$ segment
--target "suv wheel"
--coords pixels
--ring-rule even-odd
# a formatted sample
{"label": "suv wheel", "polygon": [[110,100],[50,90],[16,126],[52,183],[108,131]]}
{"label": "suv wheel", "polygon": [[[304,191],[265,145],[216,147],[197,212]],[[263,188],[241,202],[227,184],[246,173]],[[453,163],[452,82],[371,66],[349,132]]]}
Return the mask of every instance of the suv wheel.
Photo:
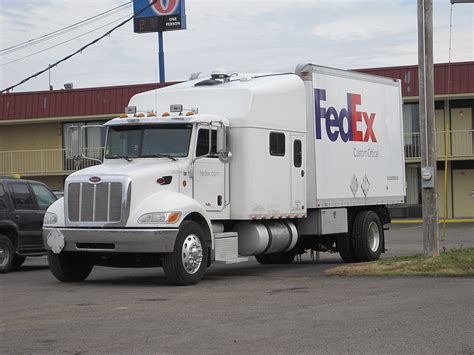
{"label": "suv wheel", "polygon": [[13,264],[14,256],[14,248],[12,243],[10,239],[4,235],[0,235],[0,273],[4,273],[8,272],[11,268]]}
{"label": "suv wheel", "polygon": [[17,254],[15,254],[14,257],[13,262],[13,266],[18,267],[22,265],[26,259],[26,256]]}

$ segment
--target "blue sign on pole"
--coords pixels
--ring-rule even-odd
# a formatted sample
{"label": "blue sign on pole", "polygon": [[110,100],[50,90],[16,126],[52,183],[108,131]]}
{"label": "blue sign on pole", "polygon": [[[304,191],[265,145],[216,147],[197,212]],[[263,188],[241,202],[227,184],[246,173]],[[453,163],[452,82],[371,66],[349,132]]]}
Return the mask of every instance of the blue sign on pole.
{"label": "blue sign on pole", "polygon": [[166,31],[186,29],[185,0],[134,0],[134,32],[141,33],[158,32],[158,55],[159,75],[161,84],[165,82],[164,48],[163,41],[163,32]]}
{"label": "blue sign on pole", "polygon": [[185,0],[134,0],[134,12],[135,16],[134,21],[134,32],[138,33],[157,32],[186,29]]}

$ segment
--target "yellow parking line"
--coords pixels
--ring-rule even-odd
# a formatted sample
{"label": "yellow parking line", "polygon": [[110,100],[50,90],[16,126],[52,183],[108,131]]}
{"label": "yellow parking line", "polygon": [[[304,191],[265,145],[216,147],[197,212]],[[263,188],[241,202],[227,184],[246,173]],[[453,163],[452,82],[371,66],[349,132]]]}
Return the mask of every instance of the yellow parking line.
{"label": "yellow parking line", "polygon": [[[418,224],[423,223],[423,219],[392,219],[391,223],[394,224]],[[474,219],[448,219],[447,218],[446,223],[474,223]],[[440,224],[444,222],[443,220],[437,220]]]}

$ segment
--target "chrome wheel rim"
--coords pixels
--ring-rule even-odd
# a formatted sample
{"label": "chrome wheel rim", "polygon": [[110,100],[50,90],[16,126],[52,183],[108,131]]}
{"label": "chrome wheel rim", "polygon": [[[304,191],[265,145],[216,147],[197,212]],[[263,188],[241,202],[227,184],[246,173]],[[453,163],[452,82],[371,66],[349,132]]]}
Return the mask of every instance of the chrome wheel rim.
{"label": "chrome wheel rim", "polygon": [[182,251],[182,263],[187,273],[192,274],[196,273],[199,269],[201,265],[203,256],[203,249],[201,243],[199,239],[196,235],[192,234],[187,236],[183,244]]}
{"label": "chrome wheel rim", "polygon": [[368,245],[371,251],[373,252],[377,252],[380,242],[380,233],[379,228],[376,222],[372,221],[369,225],[368,230]]}
{"label": "chrome wheel rim", "polygon": [[9,259],[9,249],[3,245],[0,245],[0,266],[5,266],[7,263]]}

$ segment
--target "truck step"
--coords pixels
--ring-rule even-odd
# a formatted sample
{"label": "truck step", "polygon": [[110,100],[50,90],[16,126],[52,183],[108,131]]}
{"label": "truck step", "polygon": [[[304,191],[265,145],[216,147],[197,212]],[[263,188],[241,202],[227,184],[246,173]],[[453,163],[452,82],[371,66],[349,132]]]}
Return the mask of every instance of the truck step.
{"label": "truck step", "polygon": [[230,264],[244,262],[249,260],[245,257],[240,257],[238,254],[238,234],[235,232],[227,232],[225,233],[215,233],[214,236],[215,240],[214,257],[214,261],[219,262],[223,262],[226,264]]}

